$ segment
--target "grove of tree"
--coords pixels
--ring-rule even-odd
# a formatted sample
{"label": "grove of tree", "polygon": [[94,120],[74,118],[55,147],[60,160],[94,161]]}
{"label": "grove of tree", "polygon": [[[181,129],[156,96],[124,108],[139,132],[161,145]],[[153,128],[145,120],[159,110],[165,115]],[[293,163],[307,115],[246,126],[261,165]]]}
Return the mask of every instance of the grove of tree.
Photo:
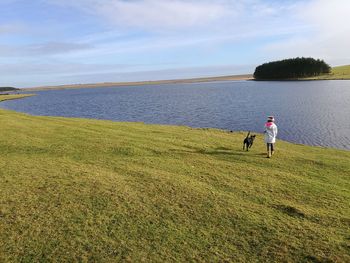
{"label": "grove of tree", "polygon": [[297,57],[298,58],[287,59],[265,63],[256,67],[254,74],[254,78],[258,80],[271,79],[292,79],[310,77],[317,76],[321,74],[330,73],[332,68],[326,63],[323,60],[311,58]]}

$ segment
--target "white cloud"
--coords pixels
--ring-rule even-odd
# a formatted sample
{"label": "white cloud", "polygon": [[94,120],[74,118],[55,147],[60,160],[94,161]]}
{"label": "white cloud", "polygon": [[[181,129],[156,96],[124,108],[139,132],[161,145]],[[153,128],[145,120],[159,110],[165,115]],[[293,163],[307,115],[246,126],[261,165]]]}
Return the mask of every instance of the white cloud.
{"label": "white cloud", "polygon": [[310,27],[309,33],[305,34],[296,35],[285,40],[272,43],[265,46],[264,50],[276,57],[301,56],[310,56],[324,59],[328,62],[334,65],[346,63],[349,63],[350,59],[350,52],[349,48],[350,44],[350,19],[349,15],[350,9],[350,1],[346,0],[335,0],[331,1],[325,0],[314,0],[306,4],[299,5],[296,11],[298,18]]}
{"label": "white cloud", "polygon": [[221,18],[228,13],[226,6],[219,1],[199,1],[187,0],[189,1],[179,0],[166,1],[160,0],[138,0],[134,1],[114,0],[79,0],[75,1],[57,0],[45,0],[51,3],[61,5],[72,6],[82,10],[89,14],[100,16],[115,25],[123,27],[133,27],[151,30],[188,28],[189,27],[204,26]]}
{"label": "white cloud", "polygon": [[211,22],[215,21],[221,18],[226,12],[223,6],[211,3],[202,3],[191,1],[181,1],[177,0],[173,1],[149,0],[143,1],[109,1],[103,5],[99,5],[98,11],[116,24],[121,24],[141,28],[156,29],[173,29],[198,26],[205,26]]}
{"label": "white cloud", "polygon": [[22,32],[24,29],[25,28],[21,25],[17,24],[0,24],[0,35],[8,34],[12,34]]}
{"label": "white cloud", "polygon": [[[350,45],[350,23],[348,13],[350,9],[350,0],[298,0],[294,1],[236,0],[42,0],[35,2],[51,12],[46,19],[47,23],[41,22],[41,17],[29,18],[16,17],[0,26],[0,37],[4,40],[0,46],[0,55],[11,60],[0,64],[0,69],[7,73],[8,78],[17,79],[19,74],[23,74],[26,81],[32,74],[34,80],[40,74],[40,80],[47,74],[48,83],[51,76],[67,76],[71,73],[74,80],[81,78],[83,83],[87,75],[96,76],[96,80],[103,81],[103,76],[109,79],[118,76],[111,71],[122,73],[125,81],[128,76],[132,80],[132,72],[144,72],[136,75],[142,76],[146,79],[170,66],[175,75],[181,71],[174,67],[183,67],[184,71],[196,76],[210,72],[202,67],[215,65],[235,63],[239,65],[246,63],[258,63],[274,59],[298,56],[311,56],[321,58],[332,64],[345,64],[350,62],[350,53],[347,49]],[[0,4],[11,4],[17,0],[0,0]],[[224,73],[224,68],[219,67],[211,70],[220,76],[219,69]],[[188,69],[189,66],[198,67],[198,74]],[[21,28],[11,24],[14,21],[25,27],[20,33]],[[126,68],[118,65],[127,65],[130,63],[134,65]],[[239,71],[232,67],[232,74]],[[52,59],[60,60],[49,64]],[[31,10],[34,17],[35,11]]]}
{"label": "white cloud", "polygon": [[331,35],[341,33],[347,33],[349,36],[350,24],[350,20],[349,16],[350,8],[350,1],[346,0],[335,0],[331,1],[325,0],[314,0],[305,5],[301,11],[300,9],[300,15],[303,20],[307,21],[316,27],[325,35]]}
{"label": "white cloud", "polygon": [[[87,50],[86,52],[72,53],[73,56],[115,54],[127,52],[140,52],[151,50],[173,49],[179,47],[202,47],[216,45],[225,42],[236,42],[245,39],[271,36],[293,34],[306,30],[305,26],[289,20],[294,17],[294,11],[296,4],[278,5],[265,2],[261,0],[239,0],[235,1],[225,0],[210,1],[178,0],[169,1],[159,0],[136,0],[132,1],[114,0],[78,0],[74,1],[62,0],[45,0],[50,3],[62,6],[75,8],[89,15],[95,16],[110,24],[113,29],[106,32],[83,38],[83,41],[97,45],[95,49]],[[123,39],[123,33],[133,31],[128,29],[135,29],[139,32],[155,32],[161,34],[155,34],[150,37],[139,37],[135,39]],[[113,39],[114,35],[118,36]]]}
{"label": "white cloud", "polygon": [[129,1],[121,0],[44,0],[49,3],[67,7],[68,6],[81,10],[87,14],[99,17],[113,25],[121,29],[130,28],[136,28],[151,31],[158,31],[175,30],[180,29],[185,31],[199,28],[205,30],[209,30],[213,29],[222,31],[242,29],[248,30],[253,26],[259,28],[268,25],[278,26],[277,21],[281,22],[278,18],[288,19],[294,8],[295,3],[283,4],[279,4],[268,2],[261,0],[218,0],[214,1],[206,0],[173,0],[169,1],[159,0],[133,0]]}
{"label": "white cloud", "polygon": [[0,45],[0,55],[4,57],[16,57],[29,56],[27,57],[36,56],[43,56],[52,55],[65,54],[71,52],[84,50],[92,48],[92,46],[88,44],[73,43],[61,42],[49,42],[45,43],[38,44],[16,45]]}
{"label": "white cloud", "polygon": [[91,73],[95,74],[98,73],[102,73],[111,71],[115,72],[116,71],[124,70],[136,67],[138,65],[116,64],[94,64],[72,63],[65,63],[61,61],[54,60],[49,62],[43,63],[27,62],[23,62],[20,64],[14,63],[0,64],[0,72],[5,75],[14,75],[18,74],[25,75],[44,75],[48,74],[61,75],[82,74]]}

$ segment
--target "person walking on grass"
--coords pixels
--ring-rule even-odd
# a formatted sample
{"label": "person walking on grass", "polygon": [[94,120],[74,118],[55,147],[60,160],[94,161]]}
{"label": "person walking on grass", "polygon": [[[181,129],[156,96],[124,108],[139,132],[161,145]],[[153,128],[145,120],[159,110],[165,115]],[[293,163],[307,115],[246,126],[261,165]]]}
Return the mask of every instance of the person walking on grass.
{"label": "person walking on grass", "polygon": [[274,144],[276,141],[276,137],[278,132],[277,125],[273,122],[275,122],[275,120],[273,116],[269,116],[267,121],[265,124],[264,135],[265,133],[265,142],[267,145],[267,158],[271,158],[271,157],[274,153]]}

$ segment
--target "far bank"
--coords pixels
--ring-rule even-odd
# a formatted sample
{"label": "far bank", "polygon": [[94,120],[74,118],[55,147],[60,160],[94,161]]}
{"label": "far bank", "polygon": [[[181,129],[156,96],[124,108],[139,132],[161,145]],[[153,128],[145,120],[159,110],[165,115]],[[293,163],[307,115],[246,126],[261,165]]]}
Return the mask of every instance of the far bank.
{"label": "far bank", "polygon": [[162,80],[150,81],[123,82],[112,82],[98,83],[76,84],[61,85],[49,86],[45,86],[29,88],[22,88],[23,91],[31,91],[54,90],[74,89],[85,88],[94,88],[107,87],[130,86],[138,86],[151,85],[174,84],[199,83],[204,82],[230,81],[248,80],[253,78],[252,74],[245,74],[243,75],[235,75],[212,77],[195,78],[185,79]]}

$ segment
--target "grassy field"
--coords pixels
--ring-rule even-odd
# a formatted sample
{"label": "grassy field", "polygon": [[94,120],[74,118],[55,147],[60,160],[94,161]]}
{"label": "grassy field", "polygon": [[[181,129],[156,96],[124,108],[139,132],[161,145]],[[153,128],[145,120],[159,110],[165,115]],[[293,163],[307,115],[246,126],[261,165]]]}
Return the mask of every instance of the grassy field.
{"label": "grassy field", "polygon": [[335,80],[346,79],[350,79],[350,65],[345,65],[347,66],[343,66],[333,67],[331,72],[330,74],[322,75],[316,77],[308,78],[310,79],[329,80]]}
{"label": "grassy field", "polygon": [[341,79],[350,79],[350,65],[345,65],[347,66],[341,66],[332,68],[332,72],[331,74],[335,77]]}
{"label": "grassy field", "polygon": [[350,262],[350,152],[324,148],[299,145],[278,141],[276,154],[270,159],[265,158],[265,147],[259,134],[251,151],[245,153],[241,148],[245,133],[232,133],[211,129],[194,129],[182,127],[51,117],[37,117],[0,109],[1,134],[0,139],[0,262],[226,262]]}
{"label": "grassy field", "polygon": [[5,95],[1,95],[0,93],[0,103],[1,101],[10,100],[17,99],[33,96],[33,94],[21,94]]}

